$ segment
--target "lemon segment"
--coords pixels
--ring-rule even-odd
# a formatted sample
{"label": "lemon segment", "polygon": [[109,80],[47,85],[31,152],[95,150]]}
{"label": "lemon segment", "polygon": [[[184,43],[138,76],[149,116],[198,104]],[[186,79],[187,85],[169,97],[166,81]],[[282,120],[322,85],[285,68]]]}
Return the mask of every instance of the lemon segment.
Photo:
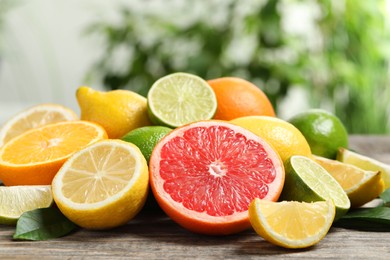
{"label": "lemon segment", "polygon": [[53,202],[53,199],[50,185],[34,185],[30,186],[12,186],[8,187],[4,186],[0,186],[0,224],[5,224],[14,225],[23,213],[29,211],[39,208],[45,208],[51,206]]}
{"label": "lemon segment", "polygon": [[344,148],[340,148],[337,155],[337,160],[338,160],[345,163],[354,165],[362,169],[370,171],[380,171],[384,184],[384,189],[390,188],[390,165],[384,163],[376,160],[367,156],[354,152]]}
{"label": "lemon segment", "polygon": [[145,202],[148,192],[149,177],[146,161],[139,149],[133,144],[118,140],[106,140],[94,144],[74,154],[62,167],[53,180],[52,186],[54,199],[62,213],[72,221],[82,227],[90,229],[106,229],[115,227],[124,224],[134,217],[142,208]]}
{"label": "lemon segment", "polygon": [[314,160],[327,170],[337,181],[345,191],[351,202],[351,207],[355,208],[363,205],[369,202],[379,196],[383,192],[384,188],[384,184],[379,171],[367,171],[357,167],[353,165],[348,164],[335,160],[328,159],[323,157],[313,156]]}
{"label": "lemon segment", "polygon": [[249,207],[249,218],[252,226],[256,233],[268,241],[279,246],[287,248],[304,248],[312,246],[322,240],[328,232],[335,218],[335,207],[332,201],[322,201],[310,203],[293,201],[272,202],[263,200],[257,198],[252,201]]}

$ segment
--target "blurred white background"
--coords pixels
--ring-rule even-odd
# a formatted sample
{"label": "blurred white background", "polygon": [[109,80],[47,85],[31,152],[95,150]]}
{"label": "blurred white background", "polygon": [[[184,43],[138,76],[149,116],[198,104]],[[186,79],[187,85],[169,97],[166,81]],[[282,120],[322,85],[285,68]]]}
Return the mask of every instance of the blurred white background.
{"label": "blurred white background", "polygon": [[[116,8],[121,5],[147,4],[140,1],[113,0],[109,1],[101,0],[58,0],[54,1],[48,0],[15,0],[5,14],[2,29],[0,33],[0,81],[0,125],[16,113],[28,107],[36,104],[53,102],[67,106],[80,113],[74,93],[80,85],[86,84],[85,79],[86,73],[101,52],[99,40],[86,36],[85,29],[92,22],[100,19],[117,20]],[[289,27],[308,34],[310,22],[298,22],[305,18],[305,14],[309,14],[305,8],[298,8],[290,15]],[[296,100],[306,94],[299,89],[290,92],[287,100]],[[299,102],[294,106],[295,110],[304,110],[305,102]],[[95,89],[104,89],[97,84],[91,83]],[[294,113],[291,107],[287,112]],[[308,15],[305,19],[312,19]],[[142,8],[145,6],[136,6]]]}
{"label": "blurred white background", "polygon": [[[65,105],[79,112],[75,94],[76,89],[84,83],[85,74],[98,53],[100,44],[85,36],[85,28],[92,20],[101,19],[115,19],[113,10],[122,1],[86,0],[82,1],[72,0],[32,0],[30,1],[14,1],[4,17],[0,40],[0,125],[7,119],[16,113],[32,105],[51,102]],[[102,86],[93,86],[93,87],[101,90]]]}
{"label": "blurred white background", "polygon": [[[143,1],[109,0],[85,0],[81,1],[73,0],[13,0],[11,8],[5,12],[0,33],[0,125],[14,114],[32,105],[51,102],[65,105],[80,113],[74,93],[79,86],[86,84],[85,79],[86,73],[100,53],[102,44],[98,40],[86,36],[85,29],[93,21],[101,19],[117,19],[115,10],[120,5],[134,5]],[[305,102],[297,102],[297,100],[305,100],[305,93],[297,88],[289,93],[284,104],[281,104],[282,118],[305,108]],[[304,8],[293,9],[287,21],[290,28],[308,33],[310,25],[305,20],[308,13]],[[101,85],[93,84],[92,88],[103,89]],[[287,105],[294,100],[294,106]],[[390,3],[386,9],[390,11]]]}

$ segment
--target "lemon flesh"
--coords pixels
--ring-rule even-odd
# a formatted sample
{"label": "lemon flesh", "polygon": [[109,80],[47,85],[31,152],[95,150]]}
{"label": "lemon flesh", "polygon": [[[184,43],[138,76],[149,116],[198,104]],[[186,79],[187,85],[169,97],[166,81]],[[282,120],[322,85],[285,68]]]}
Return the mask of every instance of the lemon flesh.
{"label": "lemon flesh", "polygon": [[0,186],[0,224],[7,224],[11,225],[15,224],[21,215],[25,212],[33,210],[39,208],[45,208],[51,206],[53,202],[53,199],[50,185],[36,185],[32,186],[12,186],[8,187],[4,186]]}
{"label": "lemon flesh", "polygon": [[89,229],[106,229],[116,227],[125,224],[135,216],[142,208],[147,198],[149,181],[148,170],[146,161],[139,149],[133,144],[118,140],[105,140],[94,144],[74,154],[62,167],[53,180],[52,186],[54,199],[59,208],[66,217],[79,226]]}
{"label": "lemon flesh", "polygon": [[336,219],[337,219],[344,215],[349,209],[351,205],[348,196],[341,186],[332,175],[331,175],[320,165],[308,157],[296,155],[291,157],[290,159],[286,164],[286,181],[281,196],[281,200],[288,200],[308,202],[319,201],[332,200],[336,207]]}
{"label": "lemon flesh", "polygon": [[149,116],[153,123],[159,125],[163,125],[174,128],[196,121],[211,119],[215,114],[217,107],[217,101],[215,93],[205,80],[195,75],[180,72],[178,73],[174,73],[161,78],[154,83],[149,91],[147,96],[148,104],[148,110]]}
{"label": "lemon flesh", "polygon": [[369,202],[377,197],[382,193],[384,188],[384,184],[379,171],[370,171],[364,170],[353,165],[348,164],[338,161],[316,156],[314,156],[314,160],[327,170],[338,182],[342,187],[347,194],[351,202],[351,207],[355,208],[363,205]]}
{"label": "lemon flesh", "polygon": [[48,124],[53,123],[64,121],[72,120],[76,120],[79,118],[74,111],[64,106],[56,104],[40,104],[29,108],[25,110],[20,112],[11,118],[1,126],[0,133],[0,146],[6,143],[15,137],[31,129]]}
{"label": "lemon flesh", "polygon": [[384,182],[384,189],[390,188],[390,165],[381,162],[369,157],[349,150],[344,148],[340,148],[338,152],[337,159],[338,160],[345,163],[354,165],[365,170],[374,171],[379,171],[381,172],[381,176]]}
{"label": "lemon flesh", "polygon": [[305,248],[314,245],[324,238],[328,232],[335,218],[335,207],[331,200],[310,203],[293,201],[272,202],[263,200],[257,198],[252,201],[249,207],[249,218],[252,226],[258,235],[272,243],[287,248]]}

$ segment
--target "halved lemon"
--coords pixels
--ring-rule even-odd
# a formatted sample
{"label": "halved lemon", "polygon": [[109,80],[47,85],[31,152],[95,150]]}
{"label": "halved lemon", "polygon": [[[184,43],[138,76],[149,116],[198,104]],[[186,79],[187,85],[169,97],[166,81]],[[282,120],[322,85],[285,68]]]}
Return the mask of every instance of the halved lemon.
{"label": "halved lemon", "polygon": [[75,120],[79,119],[77,115],[72,109],[58,104],[52,104],[48,103],[46,104],[40,104],[26,109],[20,112],[11,118],[1,127],[0,132],[0,147],[7,142],[13,138],[31,129],[39,127],[44,125],[64,121]]}
{"label": "halved lemon", "polygon": [[138,147],[131,143],[119,140],[104,140],[89,146],[71,156],[59,171],[53,180],[52,184],[53,196],[56,203],[63,214],[77,225],[89,229],[106,229],[116,227],[125,224],[137,214],[142,208],[147,197],[149,181],[148,169],[146,161]]}
{"label": "halved lemon", "polygon": [[287,248],[304,248],[309,247],[317,243],[325,237],[331,226],[335,217],[335,206],[331,200],[314,202],[313,203],[290,201],[274,202],[263,200],[257,198],[252,201],[249,207],[249,218],[253,228],[257,233],[266,240],[276,245]]}

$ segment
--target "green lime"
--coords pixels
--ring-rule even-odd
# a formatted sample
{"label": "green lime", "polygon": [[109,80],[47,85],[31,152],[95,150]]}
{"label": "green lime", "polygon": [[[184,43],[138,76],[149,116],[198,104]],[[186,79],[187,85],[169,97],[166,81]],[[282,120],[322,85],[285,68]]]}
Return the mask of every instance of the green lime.
{"label": "green lime", "polygon": [[282,193],[280,197],[281,200],[311,202],[318,201],[333,200],[336,207],[336,220],[345,214],[350,209],[350,201],[347,195],[341,186],[323,167],[313,160],[308,157],[297,155],[293,155],[286,163],[285,167],[286,175],[285,182]]}
{"label": "green lime", "polygon": [[217,106],[217,100],[214,91],[206,81],[198,76],[186,73],[178,72],[162,77],[153,84],[148,93],[147,98],[149,116],[152,122],[157,125],[163,125],[175,128],[192,122],[211,119],[215,114]]}
{"label": "green lime", "polygon": [[51,206],[53,202],[53,199],[50,185],[38,186],[0,186],[0,224],[14,225],[23,213],[29,211],[39,208],[45,208]]}
{"label": "green lime", "polygon": [[346,129],[340,119],[331,113],[321,109],[312,109],[296,115],[290,119],[288,121],[300,130],[307,140],[313,154],[331,159],[335,159],[339,148],[341,147],[348,148],[348,134]]}
{"label": "green lime", "polygon": [[153,150],[156,144],[168,133],[173,129],[167,127],[161,126],[146,126],[144,127],[137,128],[131,131],[122,137],[122,140],[135,144],[141,151],[145,158],[148,163]]}

